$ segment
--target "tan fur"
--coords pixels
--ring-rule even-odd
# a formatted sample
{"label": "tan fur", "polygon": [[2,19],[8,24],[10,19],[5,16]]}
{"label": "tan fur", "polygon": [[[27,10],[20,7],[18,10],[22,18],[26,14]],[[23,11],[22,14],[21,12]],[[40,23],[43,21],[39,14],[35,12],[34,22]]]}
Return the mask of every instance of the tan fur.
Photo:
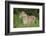
{"label": "tan fur", "polygon": [[22,13],[20,15],[21,18],[22,16],[23,24],[29,24],[34,23],[34,22],[36,18],[35,16],[28,16],[23,10]]}

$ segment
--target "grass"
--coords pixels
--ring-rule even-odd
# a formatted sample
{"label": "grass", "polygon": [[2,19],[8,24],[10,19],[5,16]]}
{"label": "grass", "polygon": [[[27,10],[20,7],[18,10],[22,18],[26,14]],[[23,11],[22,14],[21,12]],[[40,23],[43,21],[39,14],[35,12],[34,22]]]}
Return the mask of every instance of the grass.
{"label": "grass", "polygon": [[14,24],[14,28],[18,28],[22,27],[20,28],[25,27],[39,27],[39,20],[37,19],[36,18],[35,22],[29,25],[29,24],[24,25],[22,19],[19,18],[19,15],[14,15],[13,17],[15,18],[13,20]]}

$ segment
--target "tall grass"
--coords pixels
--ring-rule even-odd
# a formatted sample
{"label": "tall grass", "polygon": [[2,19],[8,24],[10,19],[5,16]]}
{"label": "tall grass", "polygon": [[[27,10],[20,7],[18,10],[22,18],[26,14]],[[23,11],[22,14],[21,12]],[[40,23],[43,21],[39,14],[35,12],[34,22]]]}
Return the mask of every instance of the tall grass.
{"label": "tall grass", "polygon": [[28,24],[24,25],[22,19],[23,18],[19,18],[19,15],[15,15],[13,16],[14,20],[13,18],[14,26],[14,28],[25,27],[39,27],[39,19],[36,18],[35,22],[31,24]]}

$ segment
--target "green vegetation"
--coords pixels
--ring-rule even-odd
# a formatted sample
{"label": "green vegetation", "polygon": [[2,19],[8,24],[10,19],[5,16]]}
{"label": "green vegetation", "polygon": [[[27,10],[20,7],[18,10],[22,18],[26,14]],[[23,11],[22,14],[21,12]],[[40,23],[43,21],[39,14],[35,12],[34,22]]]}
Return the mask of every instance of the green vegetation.
{"label": "green vegetation", "polygon": [[22,19],[20,19],[18,15],[14,15],[14,28],[17,27],[17,28],[20,27],[38,27],[39,25],[39,20],[37,18],[34,23],[29,25],[29,24],[24,25]]}

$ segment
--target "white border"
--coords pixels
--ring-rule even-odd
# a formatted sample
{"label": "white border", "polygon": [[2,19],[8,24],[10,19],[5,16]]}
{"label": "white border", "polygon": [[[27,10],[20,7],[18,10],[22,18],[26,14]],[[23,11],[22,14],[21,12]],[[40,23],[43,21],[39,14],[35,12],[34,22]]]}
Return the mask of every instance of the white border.
{"label": "white border", "polygon": [[[14,4],[10,4],[10,32],[15,32],[26,31],[35,31],[42,30],[42,6],[30,5],[26,5]],[[37,8],[35,9],[40,9],[39,13],[40,17],[39,15],[40,18],[39,21],[40,27],[34,27],[22,28],[13,28],[13,8],[35,8],[33,9]]]}

